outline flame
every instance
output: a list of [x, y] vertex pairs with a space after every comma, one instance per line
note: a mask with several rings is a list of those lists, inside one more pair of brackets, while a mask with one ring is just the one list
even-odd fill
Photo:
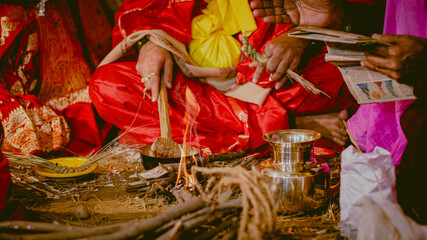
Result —
[[[196, 119], [196, 118], [200, 111], [200, 107], [192, 91], [187, 87], [185, 92], [186, 106], [186, 110], [184, 118], [184, 122], [186, 123], [186, 126], [184, 134], [183, 145], [183, 149], [181, 149], [181, 157], [177, 176], [176, 187], [180, 182], [183, 177], [185, 181], [184, 187], [192, 188], [196, 182], [195, 176], [187, 172], [186, 166], [187, 160], [186, 156], [189, 151], [189, 147], [186, 144], [187, 140], [187, 136], [192, 128]], [[197, 167], [197, 159], [192, 155], [194, 161]]]

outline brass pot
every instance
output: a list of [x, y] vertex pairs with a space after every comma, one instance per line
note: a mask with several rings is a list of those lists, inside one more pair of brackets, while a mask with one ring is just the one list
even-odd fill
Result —
[[271, 190], [274, 196], [276, 205], [277, 212], [284, 214], [288, 214], [300, 212], [305, 212], [316, 209], [323, 206], [328, 202], [329, 196], [329, 174], [322, 170], [314, 171], [290, 172], [286, 172], [269, 168], [261, 169], [261, 173], [270, 181]]
[[271, 156], [273, 161], [273, 165], [279, 170], [286, 172], [290, 172], [303, 171], [305, 162], [309, 162], [313, 156], [313, 146], [315, 141], [321, 137], [320, 133], [314, 131], [302, 129], [288, 129], [286, 130], [282, 130], [270, 132], [264, 135], [263, 139], [267, 141], [271, 148]]

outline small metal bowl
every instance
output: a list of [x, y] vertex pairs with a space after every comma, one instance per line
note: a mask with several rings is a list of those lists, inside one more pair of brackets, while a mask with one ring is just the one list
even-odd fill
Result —
[[[159, 162], [163, 164], [172, 163], [179, 163], [181, 158], [182, 157], [174, 158], [167, 158], [155, 157], [153, 152], [151, 149], [151, 145], [147, 145], [141, 148], [141, 150], [142, 166], [143, 164], [144, 169], [148, 170], [157, 167], [159, 164]], [[191, 160], [192, 156], [198, 155], [201, 151], [199, 149], [191, 146], [189, 146], [189, 153], [185, 157], [187, 162]], [[181, 143], [180, 146], [182, 147]]]
[[267, 141], [271, 148], [271, 154], [273, 161], [273, 165], [279, 170], [286, 172], [304, 171], [304, 164], [312, 159], [313, 155], [313, 146], [315, 141], [321, 137], [320, 133], [314, 131], [302, 129], [288, 129], [286, 130], [282, 130], [270, 132], [264, 135], [263, 139]]

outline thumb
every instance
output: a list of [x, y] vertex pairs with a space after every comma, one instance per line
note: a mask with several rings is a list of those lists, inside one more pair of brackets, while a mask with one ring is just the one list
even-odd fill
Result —
[[345, 109], [341, 111], [340, 111], [338, 115], [338, 118], [342, 120], [347, 120], [348, 118], [348, 113], [346, 109]]

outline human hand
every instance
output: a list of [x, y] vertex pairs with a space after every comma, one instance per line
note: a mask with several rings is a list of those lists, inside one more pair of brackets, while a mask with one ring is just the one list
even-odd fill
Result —
[[379, 47], [370, 52], [366, 53], [366, 61], [361, 61], [361, 65], [367, 67], [367, 68], [384, 74], [400, 82], [413, 86], [418, 78], [427, 72], [426, 65], [427, 67], [427, 39], [417, 37], [408, 35], [395, 35], [389, 34], [383, 35], [375, 34], [371, 37], [378, 39], [382, 42], [389, 43], [390, 47]]
[[295, 25], [308, 25], [320, 27], [333, 27], [342, 25], [343, 21], [343, 7], [339, 0], [254, 0], [249, 4], [253, 10], [254, 17], [263, 17], [264, 22], [271, 23], [289, 23]]
[[253, 82], [257, 83], [261, 76], [264, 70], [271, 74], [270, 80], [277, 81], [275, 88], [277, 89], [281, 88], [287, 79], [286, 74], [287, 70], [289, 69], [293, 70], [298, 66], [301, 60], [301, 57], [309, 42], [308, 40], [290, 37], [285, 32], [271, 41], [267, 44], [264, 51], [264, 55], [270, 58], [265, 66], [260, 64], [256, 62], [251, 63], [249, 66], [254, 68], [256, 67], [253, 78]]
[[173, 61], [171, 56], [169, 52], [155, 44], [149, 41], [143, 45], [140, 50], [138, 60], [136, 66], [136, 70], [139, 75], [143, 78], [148, 78], [145, 82], [145, 86], [146, 90], [150, 90], [152, 99], [153, 102], [157, 100], [159, 93], [160, 74], [163, 73], [163, 77], [165, 84], [167, 88], [172, 88], [173, 70]]

